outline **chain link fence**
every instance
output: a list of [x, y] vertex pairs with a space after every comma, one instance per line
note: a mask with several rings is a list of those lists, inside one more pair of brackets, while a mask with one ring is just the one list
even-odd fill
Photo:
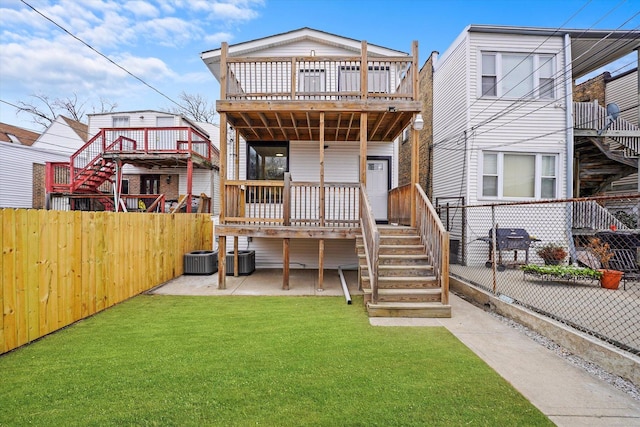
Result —
[[[640, 195], [466, 206], [463, 198], [437, 198], [435, 204], [443, 223], [450, 233], [450, 275], [486, 290], [506, 301], [521, 305], [614, 345], [633, 354], [640, 355]], [[619, 285], [607, 285], [607, 277], [600, 278], [602, 269], [618, 271]]]

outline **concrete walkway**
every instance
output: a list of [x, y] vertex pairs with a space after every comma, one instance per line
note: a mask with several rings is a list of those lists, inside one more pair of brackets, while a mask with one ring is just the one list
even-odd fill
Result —
[[[451, 294], [452, 319], [371, 318], [370, 323], [375, 326], [442, 326], [446, 328], [504, 378], [546, 415], [558, 426], [640, 426], [640, 402], [604, 381], [571, 364], [548, 349], [535, 342], [521, 332], [508, 326], [490, 314], [456, 296]], [[207, 276], [182, 276], [155, 289], [152, 293], [180, 295], [307, 295], [333, 296], [343, 295], [337, 271], [325, 271], [324, 291], [317, 291], [317, 270], [291, 270], [290, 291], [282, 291], [282, 270], [258, 270], [249, 276], [227, 277], [227, 290], [217, 290], [217, 275]], [[356, 271], [346, 271], [347, 286], [353, 294], [358, 294]]]

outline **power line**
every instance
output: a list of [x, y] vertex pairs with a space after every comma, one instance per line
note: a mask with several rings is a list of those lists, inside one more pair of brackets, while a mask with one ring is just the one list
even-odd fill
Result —
[[83, 40], [78, 37], [56, 22], [32, 6], [24, 0], [19, 0], [24, 4], [38, 14], [59, 28], [67, 34], [75, 39], [114, 65], [149, 88], [179, 107], [186, 112], [186, 108], [168, 96], [128, 70], [105, 55]]

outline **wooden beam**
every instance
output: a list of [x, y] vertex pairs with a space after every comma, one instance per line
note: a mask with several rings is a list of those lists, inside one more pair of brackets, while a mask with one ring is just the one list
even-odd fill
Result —
[[281, 133], [282, 133], [283, 137], [284, 140], [288, 140], [290, 139], [288, 133], [287, 133], [282, 121], [281, 115], [278, 113], [276, 113], [275, 116], [278, 123], [279, 128]]
[[219, 142], [220, 160], [219, 176], [220, 186], [219, 192], [220, 196], [220, 205], [219, 224], [224, 224], [226, 213], [226, 190], [227, 168], [227, 120], [226, 113], [220, 113], [220, 138]]
[[312, 129], [310, 113], [308, 112], [304, 113], [306, 114], [307, 128], [309, 132], [309, 139], [312, 140], [313, 140]]
[[[388, 111], [389, 103], [388, 99], [380, 99], [370, 98], [366, 100], [354, 100], [342, 101], [330, 100], [300, 101], [282, 101], [278, 100], [266, 101], [254, 100], [256, 101], [217, 101], [216, 105], [218, 112], [234, 112], [238, 113], [243, 112], [261, 111], [284, 112], [294, 113], [297, 112], [316, 112], [320, 111], [331, 112], [340, 112], [344, 113], [351, 112], [357, 113], [364, 112], [383, 112]], [[421, 105], [419, 101], [395, 100], [393, 102], [396, 112], [411, 112], [420, 111]]]
[[296, 120], [292, 112], [290, 115], [292, 121], [292, 125], [296, 135], [296, 139], [299, 140], [300, 140], [300, 134], [297, 125]]
[[366, 172], [367, 150], [367, 143], [368, 133], [367, 135], [368, 118], [367, 113], [362, 113], [360, 117], [360, 183], [366, 185]]
[[319, 262], [318, 290], [323, 290], [324, 270], [324, 262], [325, 244], [324, 239], [320, 239], [319, 242], [319, 258], [318, 262]]
[[226, 289], [226, 236], [221, 234], [218, 238], [218, 289], [222, 290]]
[[325, 152], [324, 148], [325, 138], [325, 113], [321, 111], [320, 116], [320, 139], [319, 143], [320, 157], [320, 163], [319, 192], [320, 192], [319, 197], [320, 198], [319, 203], [319, 212], [320, 226], [324, 227], [325, 223], [325, 198], [324, 177], [325, 173], [324, 166], [324, 160]]
[[239, 132], [235, 131], [234, 132], [234, 178], [235, 180], [239, 180], [239, 159], [240, 136]]
[[351, 113], [348, 125], [346, 134], [345, 141], [348, 141], [352, 129], [354, 128], [353, 123], [355, 117], [355, 113]]
[[235, 224], [220, 224], [215, 227], [216, 236], [245, 236], [269, 238], [313, 238], [336, 239], [349, 239], [356, 238], [360, 233], [360, 229], [358, 223], [351, 227], [332, 227], [302, 226], [289, 226], [275, 225], [271, 226], [263, 225]]
[[258, 114], [262, 122], [273, 140], [275, 137], [270, 125], [269, 126], [268, 120], [265, 114], [261, 112]]
[[290, 238], [284, 238], [283, 241], [283, 281], [282, 290], [289, 290], [289, 286], [290, 264]]
[[[257, 137], [255, 138], [260, 138], [260, 136], [257, 132], [254, 125], [252, 123], [251, 119], [245, 112], [241, 112], [240, 115], [245, 123], [248, 124], [246, 128], [251, 130], [251, 132]], [[236, 126], [236, 128], [238, 127], [240, 126]]]
[[239, 269], [238, 244], [238, 240], [239, 240], [238, 236], [234, 236], [234, 267], [233, 265], [234, 273], [234, 277], [238, 277], [239, 275]]
[[361, 43], [361, 56], [360, 75], [361, 79], [360, 83], [361, 97], [364, 100], [366, 100], [368, 96], [368, 58], [367, 43], [364, 39]]
[[383, 122], [385, 118], [388, 113], [385, 112], [379, 116], [374, 124], [371, 132], [369, 135], [369, 139], [375, 138], [375, 134], [376, 136], [378, 130]]

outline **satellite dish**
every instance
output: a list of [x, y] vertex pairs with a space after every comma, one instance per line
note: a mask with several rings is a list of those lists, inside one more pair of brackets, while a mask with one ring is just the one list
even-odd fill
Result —
[[611, 118], [614, 122], [618, 117], [620, 113], [620, 109], [618, 105], [615, 103], [608, 103], [606, 107], [607, 116], [611, 117]]
[[620, 111], [619, 106], [615, 103], [609, 103], [606, 107], [606, 124], [604, 128], [599, 130], [598, 133], [599, 136], [610, 127], [611, 124], [619, 117]]

